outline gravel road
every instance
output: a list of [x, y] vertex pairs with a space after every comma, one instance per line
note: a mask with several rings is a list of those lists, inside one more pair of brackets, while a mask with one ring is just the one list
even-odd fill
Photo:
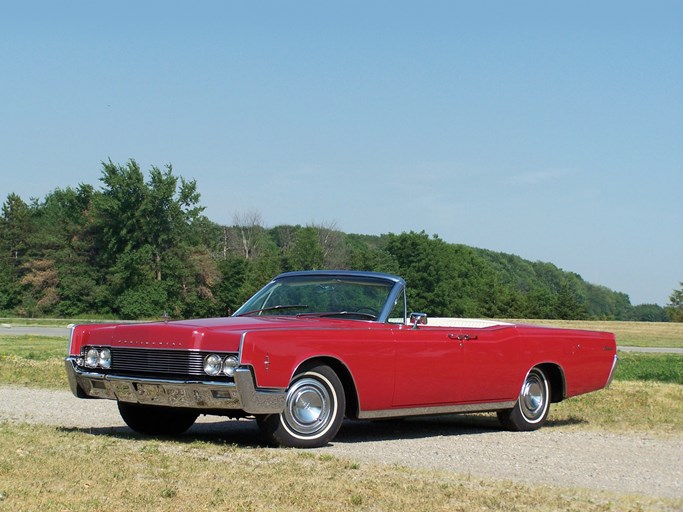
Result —
[[[332, 444], [316, 451], [355, 461], [394, 464], [534, 484], [591, 489], [683, 499], [683, 439], [662, 438], [646, 435], [563, 430], [550, 426], [533, 433], [511, 433], [497, 430], [491, 418], [447, 416], [438, 418], [423, 418], [390, 423], [346, 422]], [[130, 432], [120, 418], [114, 402], [103, 400], [79, 400], [67, 392], [0, 386], [0, 421], [27, 422], [81, 428], [93, 433], [102, 435]], [[258, 429], [253, 421], [229, 421], [214, 417], [202, 417], [188, 434], [209, 439], [218, 438], [239, 444], [251, 446], [259, 442]]]

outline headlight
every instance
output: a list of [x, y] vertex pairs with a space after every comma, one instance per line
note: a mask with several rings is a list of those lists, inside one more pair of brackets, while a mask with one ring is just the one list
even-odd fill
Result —
[[100, 350], [99, 354], [98, 363], [101, 368], [106, 369], [111, 368], [112, 361], [111, 357], [111, 353], [109, 349], [105, 348]]
[[238, 365], [238, 359], [234, 356], [230, 356], [225, 359], [223, 366], [223, 373], [229, 377], [233, 377], [235, 373], [235, 370]]
[[222, 366], [222, 360], [219, 355], [213, 354], [206, 356], [204, 363], [204, 372], [211, 376], [215, 376], [219, 374], [221, 370]]
[[112, 359], [111, 350], [108, 348], [98, 348], [92, 347], [87, 349], [84, 355], [77, 359], [77, 364], [80, 366], [84, 366], [90, 368], [95, 368], [110, 369], [112, 364]]
[[91, 348], [86, 352], [85, 359], [85, 366], [92, 368], [96, 368], [98, 364], [99, 358], [99, 353], [95, 348]]

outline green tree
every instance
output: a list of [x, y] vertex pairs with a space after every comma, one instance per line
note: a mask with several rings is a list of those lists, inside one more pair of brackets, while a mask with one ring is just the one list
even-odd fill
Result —
[[320, 243], [316, 229], [312, 226], [308, 226], [300, 229], [296, 232], [294, 243], [287, 255], [288, 267], [292, 270], [314, 270], [324, 268], [324, 253], [323, 248]]
[[0, 218], [0, 251], [3, 258], [9, 258], [17, 262], [21, 262], [27, 251], [30, 245], [30, 240], [33, 229], [32, 224], [31, 213], [29, 207], [17, 194], [10, 193], [2, 207], [2, 215]]
[[[221, 308], [217, 302], [214, 290], [222, 278], [218, 263], [204, 246], [197, 245], [192, 247], [188, 260], [183, 264], [172, 270], [180, 285], [180, 294], [174, 294], [175, 303], [169, 306], [176, 317], [202, 317], [215, 316]], [[180, 262], [180, 258], [175, 260]]]
[[4, 315], [8, 315], [19, 305], [21, 297], [21, 288], [17, 279], [13, 266], [9, 264], [7, 258], [0, 258], [0, 311]]
[[95, 192], [92, 186], [83, 184], [76, 188], [57, 189], [47, 195], [44, 201], [36, 210], [36, 223], [41, 255], [54, 260], [58, 276], [58, 300], [54, 305], [50, 313], [62, 316], [76, 316], [89, 313], [106, 312], [107, 290], [103, 285], [104, 277], [96, 265], [92, 218], [93, 209], [92, 204]]
[[27, 260], [33, 232], [33, 223], [30, 208], [18, 195], [11, 193], [3, 204], [0, 219], [0, 310], [9, 312], [20, 305], [22, 298], [22, 288], [20, 281], [23, 272], [22, 267]]
[[389, 273], [392, 274], [400, 274], [399, 264], [394, 257], [386, 251], [380, 248], [370, 246], [366, 246], [358, 244], [354, 244], [348, 247], [348, 267], [355, 270], [365, 270]]
[[680, 282], [680, 288], [673, 291], [669, 298], [669, 303], [667, 306], [667, 311], [672, 321], [677, 322], [683, 322], [683, 282]]
[[546, 287], [538, 286], [531, 290], [525, 296], [525, 304], [524, 312], [521, 316], [522, 318], [549, 319], [554, 318], [554, 303], [555, 301], [553, 293]]
[[465, 258], [460, 259], [461, 253], [457, 248], [446, 243], [435, 235], [431, 238], [423, 231], [419, 233], [411, 232], [398, 235], [388, 234], [385, 250], [398, 262], [398, 273], [405, 278], [408, 286], [407, 296], [410, 310], [423, 311], [435, 317], [452, 316], [461, 316], [470, 312], [468, 299], [463, 293], [463, 277], [468, 273], [462, 264]]
[[644, 322], [668, 322], [670, 319], [665, 309], [656, 304], [641, 304], [633, 307], [633, 320]]
[[577, 292], [567, 279], [561, 283], [553, 305], [553, 318], [560, 319], [584, 319], [588, 317], [585, 304]]
[[171, 249], [187, 240], [190, 225], [200, 217], [203, 207], [198, 206], [199, 198], [195, 181], [186, 181], [173, 175], [170, 164], [164, 172], [155, 166], [151, 168], [149, 181], [145, 184], [143, 174], [135, 161], [131, 160], [124, 166], [116, 165], [111, 162], [103, 163], [103, 175], [101, 180], [105, 185], [96, 205], [106, 257], [113, 263], [121, 253], [139, 250], [145, 246], [151, 248], [151, 260], [149, 264], [158, 280], [162, 279], [163, 259]]
[[221, 279], [214, 288], [214, 294], [216, 298], [217, 308], [216, 314], [220, 316], [227, 316], [233, 313], [245, 300], [242, 289], [247, 285], [251, 263], [248, 259], [238, 256], [230, 256], [219, 261], [218, 268], [221, 274]]
[[123, 166], [110, 162], [103, 163], [103, 189], [94, 201], [100, 256], [99, 266], [108, 270], [116, 310], [127, 317], [157, 316], [165, 312], [176, 315], [189, 312], [182, 304], [189, 298], [206, 292], [198, 289], [208, 281], [197, 275], [205, 270], [192, 257], [200, 238], [194, 228], [195, 223], [201, 223], [202, 219], [196, 182], [174, 176], [170, 165], [163, 171], [156, 167], [151, 167], [149, 180], [145, 182], [142, 171], [133, 159]]

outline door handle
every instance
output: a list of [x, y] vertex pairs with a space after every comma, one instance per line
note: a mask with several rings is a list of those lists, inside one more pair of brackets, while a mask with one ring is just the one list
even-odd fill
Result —
[[461, 341], [475, 340], [478, 339], [478, 335], [471, 336], [467, 334], [461, 335], [456, 335], [452, 333], [448, 335], [449, 339]]

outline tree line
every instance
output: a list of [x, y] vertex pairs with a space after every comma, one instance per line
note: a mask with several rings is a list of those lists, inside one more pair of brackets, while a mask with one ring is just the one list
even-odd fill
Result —
[[284, 271], [328, 268], [382, 271], [403, 276], [408, 284], [409, 309], [439, 316], [516, 318], [607, 319], [663, 321], [677, 319], [675, 303], [666, 308], [655, 305], [632, 306], [628, 296], [584, 281], [579, 275], [561, 270], [551, 263], [533, 262], [511, 255], [445, 242], [436, 235], [413, 232], [375, 236], [343, 233], [332, 224], [265, 227], [257, 211], [235, 214], [232, 225], [222, 226], [204, 216], [196, 183], [175, 175], [171, 166], [150, 168], [147, 178], [134, 159], [122, 164], [103, 162], [99, 188], [86, 184], [52, 191], [43, 198], [26, 202], [13, 192], [6, 197], [0, 219], [0, 314], [4, 316], [106, 317], [128, 319], [168, 317], [181, 318], [229, 315], [274, 275]]

